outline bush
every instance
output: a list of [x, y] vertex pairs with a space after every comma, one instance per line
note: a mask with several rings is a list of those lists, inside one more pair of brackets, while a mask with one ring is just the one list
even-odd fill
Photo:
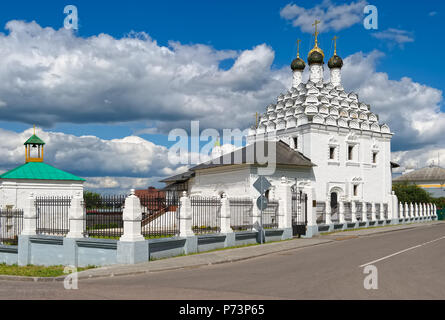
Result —
[[435, 199], [431, 197], [431, 195], [425, 190], [421, 188], [414, 184], [410, 184], [406, 183], [401, 183], [393, 184], [392, 188], [395, 193], [397, 197], [399, 202], [406, 203], [404, 202], [411, 203], [428, 203], [430, 202], [435, 203]]

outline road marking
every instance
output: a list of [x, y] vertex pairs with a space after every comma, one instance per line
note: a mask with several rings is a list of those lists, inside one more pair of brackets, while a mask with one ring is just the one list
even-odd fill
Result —
[[426, 245], [440, 240], [445, 239], [445, 236], [444, 236], [437, 239], [426, 242], [412, 247], [402, 250], [387, 256], [381, 258], [359, 266], [359, 268], [365, 267], [365, 266], [373, 264], [400, 254], [417, 248], [421, 247]]

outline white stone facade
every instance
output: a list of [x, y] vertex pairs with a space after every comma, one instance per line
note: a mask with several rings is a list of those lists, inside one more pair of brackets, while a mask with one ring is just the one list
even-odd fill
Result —
[[73, 197], [79, 192], [83, 195], [83, 181], [41, 180], [35, 180], [27, 179], [20, 180], [4, 179], [0, 181], [0, 206], [3, 208], [15, 208], [22, 209], [25, 207], [31, 192], [35, 197], [44, 196], [66, 196]]

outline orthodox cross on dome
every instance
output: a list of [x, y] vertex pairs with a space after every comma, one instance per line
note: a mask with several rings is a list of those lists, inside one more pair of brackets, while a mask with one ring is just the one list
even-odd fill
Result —
[[299, 39], [297, 39], [296, 43], [297, 41], [297, 58], [299, 58], [299, 49], [301, 40]]
[[318, 34], [319, 34], [317, 26], [321, 23], [319, 20], [315, 20], [314, 24], [311, 25], [314, 26], [315, 26], [315, 34], [314, 32], [315, 40], [315, 47], [318, 47]]
[[[25, 147], [25, 157], [26, 163], [31, 162], [43, 162], [43, 148], [45, 144], [46, 143], [35, 134], [35, 124], [34, 126], [34, 134], [24, 143]], [[32, 152], [37, 154], [35, 156], [31, 154], [31, 150], [36, 150]]]
[[337, 44], [336, 40], [340, 38], [336, 36], [334, 36], [332, 40], [334, 41], [334, 56], [337, 55], [336, 46], [336, 42]]

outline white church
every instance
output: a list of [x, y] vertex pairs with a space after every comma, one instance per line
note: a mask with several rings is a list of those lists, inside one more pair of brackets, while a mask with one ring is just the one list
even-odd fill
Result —
[[398, 166], [391, 162], [391, 139], [393, 135], [387, 125], [379, 122], [378, 114], [373, 113], [369, 105], [361, 101], [356, 93], [345, 91], [342, 85], [341, 72], [343, 61], [337, 54], [336, 43], [334, 54], [328, 61], [327, 65], [330, 70], [330, 79], [323, 79], [325, 64], [325, 54], [318, 44], [317, 26], [315, 32], [315, 45], [308, 55], [307, 60], [309, 72], [309, 79], [305, 84], [302, 80], [307, 64], [298, 56], [291, 64], [293, 75], [292, 87], [286, 92], [280, 94], [275, 103], [268, 105], [254, 127], [250, 128], [247, 140], [247, 146], [240, 150], [242, 161], [234, 162], [235, 152], [230, 155], [233, 161], [223, 161], [219, 164], [208, 162], [191, 168], [188, 172], [162, 180], [167, 184], [166, 190], [187, 191], [190, 195], [219, 196], [224, 192], [230, 197], [248, 197], [255, 198], [260, 195], [252, 186], [258, 177], [258, 170], [261, 166], [256, 159], [248, 159], [249, 148], [255, 149], [260, 141], [273, 141], [276, 154], [276, 169], [273, 174], [267, 177], [272, 185], [267, 196], [274, 198], [275, 188], [283, 177], [296, 183], [310, 181], [315, 190], [316, 202], [325, 202], [335, 212], [339, 201], [347, 202], [370, 203], [387, 208], [391, 202], [392, 178], [391, 174], [392, 166]]

